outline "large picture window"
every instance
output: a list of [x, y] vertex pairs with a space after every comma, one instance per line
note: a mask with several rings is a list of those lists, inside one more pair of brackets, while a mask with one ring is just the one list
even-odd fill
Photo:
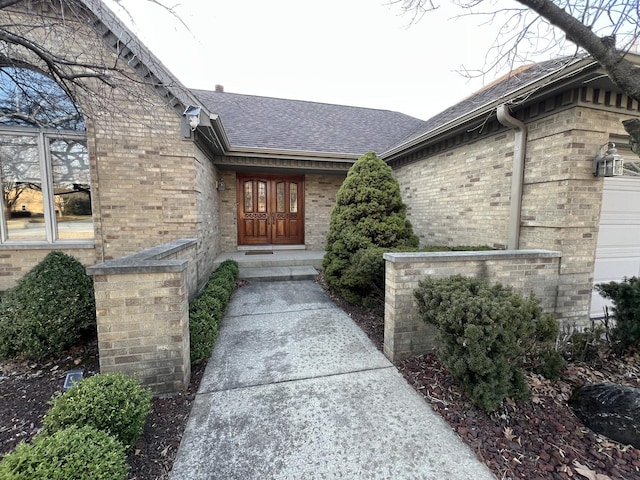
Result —
[[64, 91], [47, 76], [26, 68], [5, 67], [0, 69], [0, 178], [2, 183], [3, 207], [0, 211], [0, 243], [48, 242], [53, 243], [74, 240], [92, 240], [94, 236], [91, 205], [90, 171], [84, 120]]

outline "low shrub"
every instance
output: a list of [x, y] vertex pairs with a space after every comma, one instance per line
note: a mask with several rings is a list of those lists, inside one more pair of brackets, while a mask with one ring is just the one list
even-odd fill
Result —
[[557, 367], [551, 364], [559, 359], [555, 355], [548, 354], [550, 364], [546, 366], [541, 354], [556, 337], [558, 332], [557, 324], [551, 316], [543, 314], [538, 300], [533, 297], [525, 298], [514, 293], [512, 289], [498, 284], [492, 286], [481, 280], [458, 275], [441, 279], [425, 278], [414, 292], [422, 319], [438, 327], [439, 337], [439, 357], [466, 394], [475, 404], [487, 411], [493, 411], [505, 397], [520, 399], [528, 397], [529, 391], [522, 372], [525, 361], [531, 357], [536, 357], [543, 370], [553, 373]]
[[59, 353], [75, 344], [88, 326], [95, 324], [95, 299], [92, 279], [85, 274], [85, 269], [77, 259], [58, 251], [50, 253], [21, 279], [16, 286], [5, 293], [0, 304], [0, 358], [8, 358], [20, 355], [30, 358]]
[[221, 264], [211, 276], [202, 291], [191, 304], [189, 310], [190, 354], [192, 364], [196, 364], [206, 360], [210, 357], [217, 335], [220, 322], [227, 307], [235, 286], [239, 273], [238, 263], [233, 260], [227, 260]]
[[31, 444], [21, 442], [13, 452], [7, 453], [0, 463], [0, 478], [6, 480], [125, 480], [128, 470], [124, 446], [109, 434], [89, 426], [80, 427], [71, 426], [56, 432], [50, 436], [41, 434], [36, 436]]
[[64, 393], [57, 392], [50, 401], [51, 407], [43, 419], [44, 431], [48, 435], [72, 425], [83, 426], [87, 425], [106, 432], [112, 435], [127, 447], [134, 445], [141, 434], [148, 414], [151, 409], [151, 394], [149, 390], [142, 387], [137, 380], [121, 373], [98, 374], [80, 381]]
[[612, 330], [612, 341], [616, 344], [623, 348], [633, 345], [640, 345], [640, 278], [636, 277], [626, 278], [621, 282], [612, 282], [595, 285], [596, 290], [604, 297], [612, 300], [614, 305], [612, 310], [615, 318], [615, 325]]

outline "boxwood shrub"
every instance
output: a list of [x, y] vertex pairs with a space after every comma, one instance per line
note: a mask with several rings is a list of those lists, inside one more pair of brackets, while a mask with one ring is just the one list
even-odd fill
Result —
[[437, 326], [439, 335], [438, 355], [467, 396], [477, 405], [487, 411], [493, 411], [506, 396], [518, 399], [526, 398], [529, 391], [522, 370], [528, 356], [537, 355], [553, 364], [559, 359], [558, 355], [549, 354], [548, 344], [554, 341], [558, 333], [558, 327], [554, 317], [543, 313], [539, 301], [533, 296], [526, 298], [514, 293], [511, 288], [498, 284], [493, 286], [482, 280], [457, 275], [440, 279], [428, 277], [422, 280], [414, 293], [422, 320]]
[[142, 387], [137, 380], [122, 373], [98, 374], [80, 381], [64, 393], [59, 392], [54, 395], [50, 401], [51, 407], [43, 419], [44, 433], [50, 435], [59, 430], [72, 425], [81, 426], [87, 425], [104, 431], [112, 435], [127, 447], [134, 445], [141, 434], [148, 414], [151, 409], [151, 394], [149, 390]]
[[126, 461], [125, 447], [112, 436], [91, 426], [71, 426], [49, 435], [38, 434], [30, 445], [22, 442], [11, 452], [6, 454], [0, 463], [0, 479], [5, 480], [125, 480], [128, 469]]
[[203, 289], [190, 305], [189, 312], [190, 350], [191, 363], [196, 364], [206, 360], [210, 357], [218, 333], [219, 325], [229, 302], [239, 274], [238, 264], [233, 260], [225, 260], [211, 276]]
[[31, 358], [60, 353], [77, 342], [86, 327], [95, 324], [95, 299], [92, 279], [85, 274], [85, 269], [79, 261], [73, 257], [58, 251], [50, 253], [21, 279], [16, 286], [5, 293], [0, 304], [0, 358], [8, 358], [20, 355]]

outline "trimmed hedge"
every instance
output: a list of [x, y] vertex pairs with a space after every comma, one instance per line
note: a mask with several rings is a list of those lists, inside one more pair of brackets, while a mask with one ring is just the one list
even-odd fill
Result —
[[21, 355], [29, 358], [33, 358], [60, 353], [75, 344], [81, 336], [84, 328], [96, 324], [93, 281], [85, 272], [83, 265], [75, 258], [58, 251], [50, 253], [21, 279], [15, 287], [7, 291], [0, 304], [0, 358], [9, 358]]
[[51, 436], [38, 434], [31, 444], [21, 442], [14, 451], [6, 454], [0, 463], [0, 478], [6, 480], [125, 480], [128, 470], [124, 446], [109, 434], [89, 426], [78, 427], [74, 425], [58, 431]]
[[539, 301], [534, 297], [525, 298], [513, 292], [511, 288], [500, 285], [490, 285], [482, 280], [458, 275], [437, 280], [429, 277], [421, 281], [414, 293], [420, 314], [424, 321], [436, 325], [439, 333], [439, 357], [466, 394], [475, 404], [487, 411], [493, 411], [506, 396], [518, 399], [527, 398], [529, 391], [522, 370], [526, 361], [534, 357], [533, 363], [539, 364], [539, 370], [551, 375], [561, 369], [560, 358], [556, 351], [551, 352], [548, 344], [557, 338], [558, 327], [554, 317], [543, 313]]
[[57, 392], [50, 401], [51, 408], [43, 419], [44, 433], [50, 435], [71, 425], [82, 426], [90, 426], [109, 433], [127, 447], [134, 446], [141, 434], [148, 414], [151, 410], [151, 400], [152, 396], [149, 390], [142, 387], [136, 379], [120, 373], [98, 374], [80, 381], [64, 393]]
[[189, 310], [190, 350], [191, 363], [194, 365], [208, 359], [213, 349], [218, 332], [220, 322], [223, 317], [235, 287], [239, 272], [239, 267], [237, 262], [233, 260], [225, 260], [211, 276], [202, 291], [191, 304]]

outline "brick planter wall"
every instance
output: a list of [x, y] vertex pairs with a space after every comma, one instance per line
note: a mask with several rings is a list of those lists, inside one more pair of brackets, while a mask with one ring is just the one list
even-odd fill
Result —
[[197, 257], [197, 241], [193, 239], [183, 239], [158, 246], [141, 252], [87, 268], [87, 274], [94, 276], [100, 367], [101, 373], [120, 372], [133, 376], [156, 394], [183, 391], [188, 387], [190, 376], [189, 301], [195, 296], [198, 286]]
[[384, 354], [393, 362], [429, 352], [435, 345], [435, 327], [425, 324], [419, 316], [413, 293], [420, 280], [428, 276], [440, 278], [458, 274], [481, 278], [493, 283], [500, 283], [513, 287], [515, 291], [523, 295], [535, 294], [546, 312], [555, 313], [558, 293], [558, 283], [561, 260], [561, 252], [541, 250], [526, 250], [506, 251], [414, 253], [384, 253], [386, 270], [385, 281]]

